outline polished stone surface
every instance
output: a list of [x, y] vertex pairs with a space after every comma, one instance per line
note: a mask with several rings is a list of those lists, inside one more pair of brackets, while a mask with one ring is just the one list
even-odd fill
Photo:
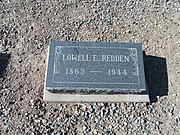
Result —
[[147, 93], [146, 89], [145, 80], [143, 58], [141, 44], [137, 43], [118, 43], [96, 42], [77, 42], [63, 41], [59, 42], [55, 41], [52, 41], [49, 48], [48, 63], [47, 67], [46, 78], [45, 89], [51, 92], [66, 93], [94, 94], [102, 94], [135, 93], [133, 94], [142, 93]]

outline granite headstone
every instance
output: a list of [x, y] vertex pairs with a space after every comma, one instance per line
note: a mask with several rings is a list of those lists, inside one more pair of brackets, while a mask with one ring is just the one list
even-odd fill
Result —
[[[45, 92], [46, 90], [49, 93], [59, 95], [82, 95], [80, 96], [87, 95], [107, 95], [105, 96], [112, 95], [110, 96], [124, 95], [128, 96], [135, 95], [145, 95], [148, 102], [148, 93], [146, 88], [143, 59], [142, 48], [140, 43], [118, 43], [96, 42], [80, 42], [62, 41], [60, 42], [56, 41], [52, 41], [50, 44], [48, 54], [48, 62], [46, 72]], [[90, 99], [86, 101], [91, 101]]]

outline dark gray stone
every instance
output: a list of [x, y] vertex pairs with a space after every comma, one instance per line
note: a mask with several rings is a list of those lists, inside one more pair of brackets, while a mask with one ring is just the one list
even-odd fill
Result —
[[131, 93], [135, 94], [142, 93], [146, 94], [147, 92], [145, 82], [143, 58], [142, 48], [140, 43], [116, 43], [94, 42], [79, 42], [61, 41], [63, 42], [52, 41], [49, 47], [48, 66], [47, 64], [46, 78], [45, 89], [51, 92], [66, 93], [92, 94], [106, 94]]

